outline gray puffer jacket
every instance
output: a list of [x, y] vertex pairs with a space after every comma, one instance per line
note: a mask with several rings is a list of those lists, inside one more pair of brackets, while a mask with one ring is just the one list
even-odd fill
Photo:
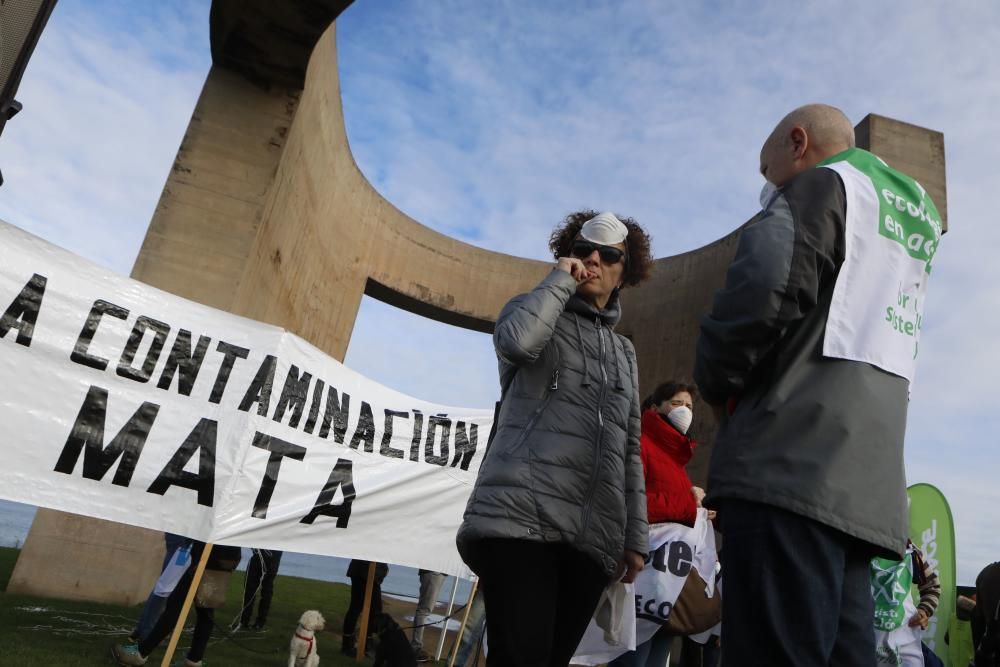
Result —
[[611, 330], [621, 317], [617, 295], [600, 311], [576, 295], [576, 282], [569, 273], [555, 269], [532, 292], [513, 298], [500, 313], [494, 335], [502, 382], [506, 387], [495, 436], [481, 467], [457, 537], [459, 551], [468, 562], [471, 544], [484, 538], [509, 538], [569, 544], [597, 561], [610, 576], [627, 548], [644, 554], [648, 549], [644, 479], [640, 453], [640, 418], [637, 365], [633, 344]]

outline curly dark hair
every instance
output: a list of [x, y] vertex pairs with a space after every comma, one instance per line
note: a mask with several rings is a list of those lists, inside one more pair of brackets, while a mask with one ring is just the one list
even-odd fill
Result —
[[[628, 230], [626, 241], [626, 263], [623, 275], [623, 286], [636, 286], [649, 277], [653, 260], [651, 253], [651, 237], [633, 218], [618, 216]], [[584, 223], [596, 216], [599, 212], [587, 209], [571, 213], [552, 231], [549, 242], [549, 247], [555, 259], [571, 256], [571, 247]]]
[[644, 411], [654, 406], [657, 406], [680, 392], [685, 391], [692, 395], [692, 399], [696, 399], [698, 395], [697, 385], [676, 381], [670, 381], [661, 384], [656, 387], [651, 395], [643, 401], [641, 409]]

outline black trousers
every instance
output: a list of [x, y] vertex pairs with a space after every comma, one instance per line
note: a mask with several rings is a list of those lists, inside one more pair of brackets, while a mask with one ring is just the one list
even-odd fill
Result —
[[247, 570], [242, 613], [241, 614], [241, 624], [245, 627], [250, 625], [253, 614], [255, 598], [259, 588], [260, 600], [257, 611], [257, 625], [265, 625], [273, 596], [273, 586], [283, 552], [274, 550], [253, 549]]
[[488, 643], [487, 664], [491, 667], [567, 667], [595, 610], [603, 590], [609, 582], [607, 575], [595, 561], [565, 544], [549, 544], [513, 539], [487, 539], [475, 544], [469, 565], [479, 576], [484, 596]]
[[870, 587], [870, 560], [873, 555], [873, 547], [818, 522], [769, 505], [740, 501], [726, 501], [721, 508], [723, 543], [723, 612], [722, 667], [802, 667], [850, 667], [875, 665], [874, 605]]
[[[351, 576], [351, 594], [349, 606], [344, 618], [343, 636], [354, 635], [358, 620], [362, 612], [367, 582], [367, 576]], [[381, 578], [376, 576], [373, 585], [372, 599], [368, 617], [367, 636], [373, 636], [372, 619], [382, 612]]]

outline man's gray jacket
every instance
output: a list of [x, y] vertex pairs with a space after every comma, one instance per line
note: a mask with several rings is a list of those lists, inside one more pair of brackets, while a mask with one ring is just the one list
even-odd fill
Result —
[[875, 546], [877, 552], [903, 558], [908, 531], [903, 450], [909, 381], [865, 363], [823, 357], [824, 335], [833, 289], [845, 255], [845, 193], [839, 174], [828, 168], [815, 168], [798, 175], [782, 188], [773, 202], [744, 228], [723, 289], [716, 294], [711, 313], [703, 320], [696, 352], [695, 380], [707, 401], [736, 407], [720, 426], [711, 459], [706, 506], [724, 508], [726, 500], [736, 499], [773, 505], [817, 521]]
[[599, 311], [576, 295], [576, 282], [569, 273], [554, 269], [532, 292], [512, 298], [498, 317], [494, 337], [502, 384], [506, 386], [496, 433], [483, 462], [457, 538], [460, 553], [469, 561], [470, 545], [484, 538], [509, 538], [569, 544], [597, 561], [609, 575], [613, 574], [626, 548], [644, 554], [648, 549], [644, 479], [640, 453], [640, 419], [636, 357], [630, 341], [612, 331], [621, 316], [617, 292], [605, 308]]

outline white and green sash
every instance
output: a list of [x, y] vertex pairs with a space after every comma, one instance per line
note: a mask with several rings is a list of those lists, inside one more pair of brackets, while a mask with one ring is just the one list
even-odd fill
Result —
[[910, 177], [893, 169], [875, 155], [854, 147], [819, 164], [837, 172], [843, 180], [846, 196], [845, 258], [835, 286], [827, 325], [823, 352], [825, 356], [869, 363], [912, 382], [915, 372], [926, 291], [932, 263], [942, 232], [941, 220], [935, 205], [922, 186]]

